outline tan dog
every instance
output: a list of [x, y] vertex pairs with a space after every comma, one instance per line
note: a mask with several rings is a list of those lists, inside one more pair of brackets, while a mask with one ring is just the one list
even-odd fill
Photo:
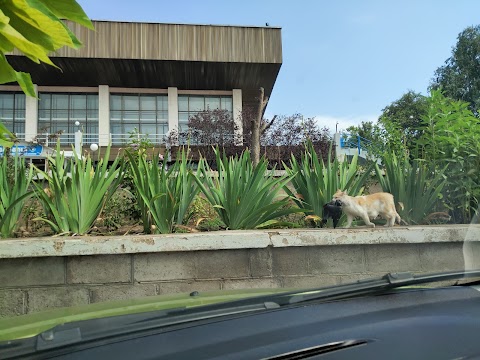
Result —
[[386, 226], [394, 226], [396, 220], [400, 225], [401, 219], [395, 208], [394, 198], [392, 194], [383, 192], [362, 196], [353, 197], [348, 195], [346, 191], [337, 190], [333, 197], [334, 201], [339, 200], [342, 204], [342, 210], [347, 216], [347, 221], [346, 228], [350, 227], [352, 222], [355, 217], [360, 217], [365, 223], [367, 225], [374, 227], [376, 226], [371, 221], [380, 215], [383, 218], [387, 220]]

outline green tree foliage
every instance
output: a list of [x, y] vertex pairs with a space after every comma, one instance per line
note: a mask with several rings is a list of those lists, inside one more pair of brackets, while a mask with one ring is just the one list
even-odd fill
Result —
[[445, 204], [452, 212], [456, 222], [469, 222], [478, 208], [480, 197], [480, 129], [478, 120], [470, 110], [468, 102], [451, 99], [445, 96], [438, 90], [433, 90], [428, 100], [428, 112], [422, 119], [424, 130], [422, 137], [417, 142], [420, 148], [420, 157], [430, 163], [438, 170], [448, 165], [447, 178], [447, 184], [444, 192]]
[[17, 49], [31, 60], [38, 64], [42, 62], [56, 67], [47, 54], [66, 46], [76, 49], [82, 44], [61, 20], [71, 20], [93, 30], [93, 25], [82, 9], [75, 0], [5, 0], [1, 2], [0, 14], [0, 84], [14, 82], [18, 82], [22, 89], [27, 95], [36, 97], [30, 74], [15, 71], [8, 61], [5, 54]]
[[477, 116], [479, 115], [480, 101], [480, 25], [465, 28], [458, 36], [456, 46], [453, 47], [451, 56], [445, 62], [445, 64], [437, 69], [431, 84], [431, 89], [442, 89], [445, 95], [454, 99], [468, 102], [470, 109]]
[[418, 138], [421, 134], [421, 129], [422, 123], [421, 119], [425, 114], [427, 110], [427, 98], [424, 96], [411, 90], [401, 96], [401, 98], [393, 102], [389, 105], [382, 109], [382, 113], [379, 118], [379, 122], [385, 129], [392, 123], [396, 125], [396, 128], [400, 130], [407, 141]]

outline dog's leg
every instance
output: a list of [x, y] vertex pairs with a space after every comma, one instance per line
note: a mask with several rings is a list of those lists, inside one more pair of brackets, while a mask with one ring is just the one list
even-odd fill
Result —
[[350, 228], [353, 220], [355, 218], [352, 215], [348, 214], [347, 215], [347, 223], [345, 227], [346, 228]]
[[361, 215], [362, 220], [366, 223], [365, 224], [374, 228], [375, 228], [375, 224], [371, 222], [367, 213], [366, 212]]

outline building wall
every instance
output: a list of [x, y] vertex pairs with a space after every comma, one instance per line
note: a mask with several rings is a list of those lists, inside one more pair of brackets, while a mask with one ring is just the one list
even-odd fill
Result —
[[52, 57], [104, 58], [121, 59], [166, 60], [187, 61], [266, 63], [282, 63], [281, 29], [276, 27], [221, 26], [203, 25], [169, 24], [97, 21], [92, 21], [96, 31], [89, 30], [75, 23], [68, 22], [68, 26], [86, 46], [79, 49], [74, 49], [66, 47], [58, 50]]
[[[37, 312], [41, 310], [100, 302], [182, 292], [252, 288], [309, 288], [346, 283], [391, 272], [406, 271], [421, 273], [464, 269], [469, 254], [480, 249], [478, 241], [464, 243], [472, 229], [467, 226], [397, 227], [390, 229], [366, 229], [344, 230], [340, 229], [259, 231], [224, 231], [215, 233], [141, 236], [17, 239], [0, 241], [0, 316], [5, 317]], [[473, 231], [478, 233], [478, 225]]]

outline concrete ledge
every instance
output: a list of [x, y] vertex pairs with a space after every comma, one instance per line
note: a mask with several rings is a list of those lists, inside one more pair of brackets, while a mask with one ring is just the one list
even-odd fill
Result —
[[280, 248], [289, 247], [376, 244], [388, 244], [458, 242], [471, 238], [471, 233], [480, 234], [480, 225], [444, 225], [442, 226], [417, 226], [386, 228], [322, 229], [304, 229], [235, 231], [225, 231], [202, 233], [159, 235], [116, 236], [92, 237], [88, 236], [80, 237], [60, 237], [13, 239], [0, 240], [0, 259], [15, 258], [52, 257], [91, 255], [177, 252], [209, 250], [258, 249], [270, 247]]

